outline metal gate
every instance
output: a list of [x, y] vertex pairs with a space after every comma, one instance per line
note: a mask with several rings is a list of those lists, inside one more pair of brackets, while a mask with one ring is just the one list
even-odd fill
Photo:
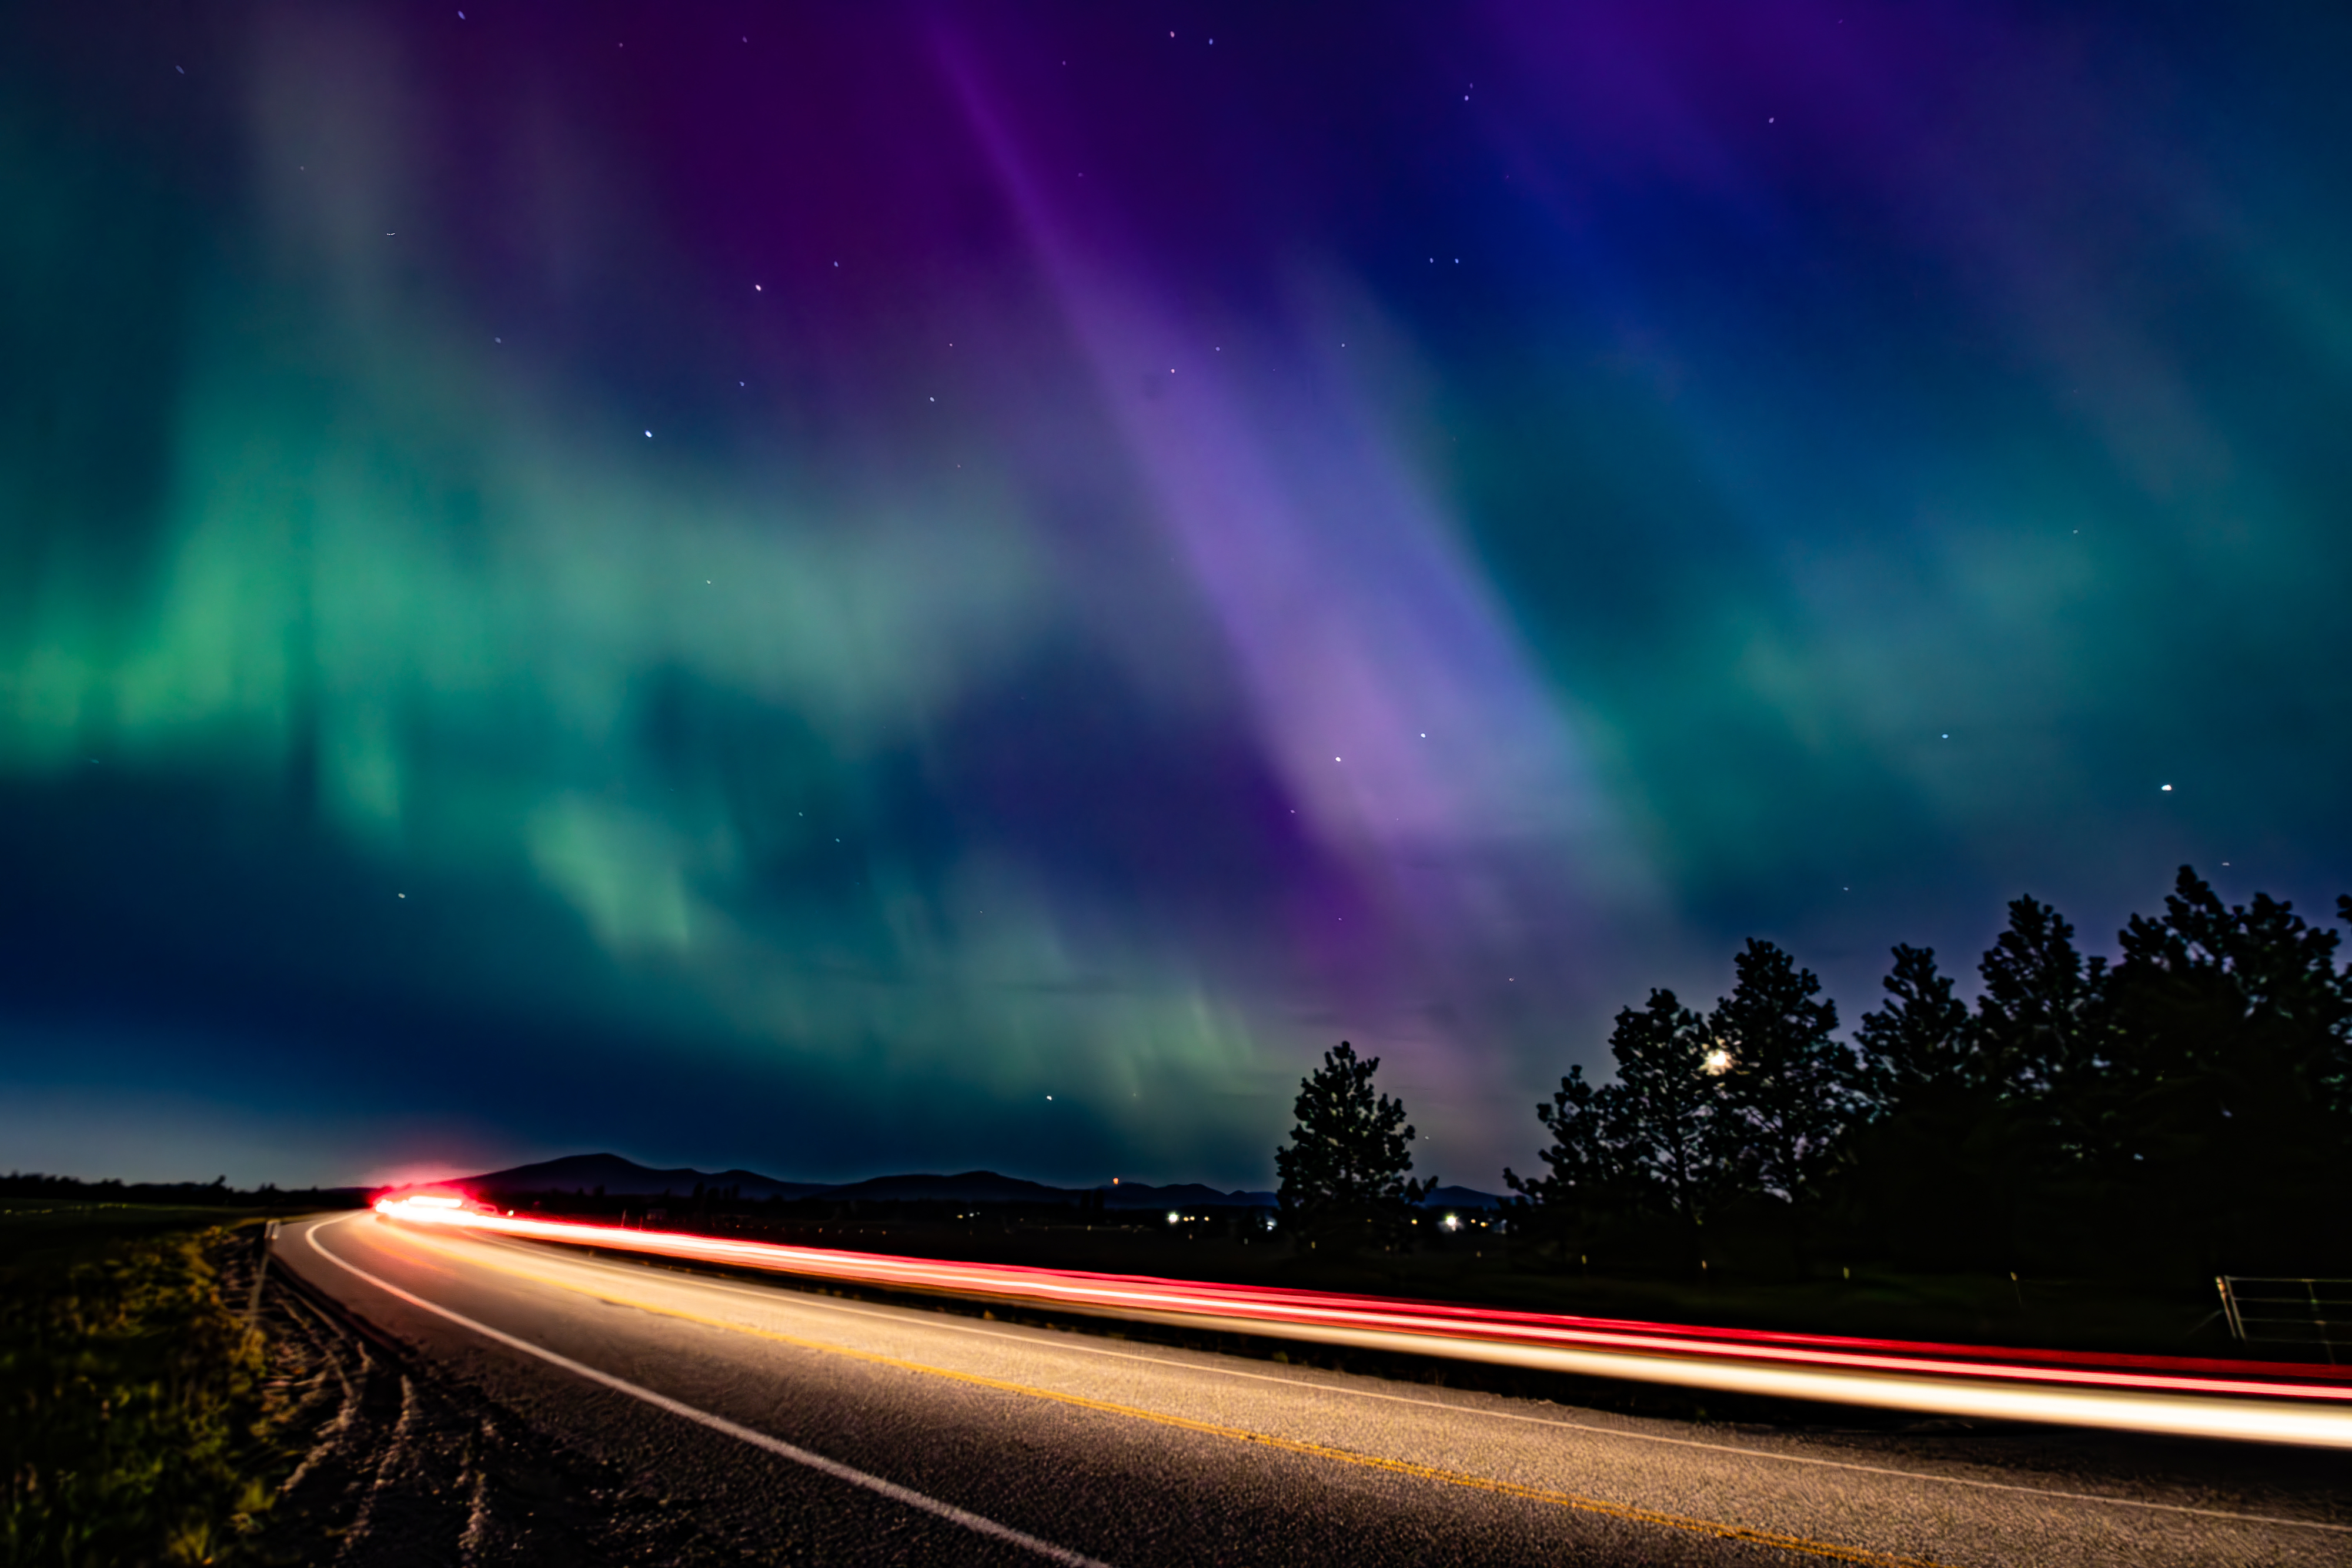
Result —
[[2298, 1344], [2319, 1349], [2331, 1365], [2338, 1363], [2338, 1351], [2352, 1351], [2352, 1280], [2217, 1276], [2224, 1318], [2238, 1341]]

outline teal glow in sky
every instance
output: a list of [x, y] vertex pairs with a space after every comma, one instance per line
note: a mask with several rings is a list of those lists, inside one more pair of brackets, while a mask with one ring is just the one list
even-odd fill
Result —
[[1742, 936], [1782, 941], [1858, 1014], [1894, 941], [1935, 944], [1965, 970], [2019, 892], [2054, 901], [2093, 936], [2158, 902], [2179, 862], [2322, 913], [2352, 879], [2343, 607], [2352, 581], [2352, 113], [2339, 88], [2348, 27], [2154, 5], [1861, 6], [1775, 4], [1414, 7], [600, 5], [84, 7], [12, 15], [0, 37], [0, 1164], [81, 1174], [331, 1181], [592, 1148], [816, 1179], [984, 1165], [1039, 1178], [1266, 1181], [1297, 1076], [1343, 1034], [1374, 1055], [1429, 1138], [1420, 1169], [1488, 1187], [1538, 1141], [1531, 1103], [1654, 984], [1715, 996]]

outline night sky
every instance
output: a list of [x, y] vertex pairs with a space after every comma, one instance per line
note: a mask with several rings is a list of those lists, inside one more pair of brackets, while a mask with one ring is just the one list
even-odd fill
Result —
[[2263, 887], [2324, 920], [2351, 881], [2352, 16], [2320, 6], [1810, 2], [1360, 5], [107, 5], [11, 7], [0, 39], [0, 1166], [133, 1177], [338, 1182], [588, 1150], [817, 1180], [984, 1166], [1038, 1179], [1267, 1182], [1299, 1074], [1342, 1036], [1374, 1055], [1424, 1134], [1419, 1170], [1490, 1189], [1541, 1142], [1531, 1104], [1654, 984], [1714, 998], [1741, 936], [1780, 940], [1857, 1016], [1897, 940], [1968, 971], [2019, 893], [2054, 901], [2100, 949], [2190, 861], [2232, 898]]

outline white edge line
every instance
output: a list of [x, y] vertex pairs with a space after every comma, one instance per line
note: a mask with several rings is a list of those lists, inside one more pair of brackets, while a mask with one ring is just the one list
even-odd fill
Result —
[[[1651, 1433], [1260, 1373], [1063, 1342], [1057, 1334], [1053, 1346], [1110, 1359], [1213, 1373], [1223, 1376], [1271, 1383], [1305, 1391], [1334, 1394], [1601, 1436], [1721, 1453], [1745, 1458], [1823, 1468], [1920, 1482], [2208, 1518], [2237, 1523], [2352, 1533], [2352, 1524], [2202, 1508], [2104, 1494], [2077, 1492], [1847, 1461]], [[843, 1301], [783, 1287], [701, 1275], [703, 1284], [762, 1300], [788, 1296], [793, 1304], [858, 1316], [886, 1316], [888, 1309]], [[576, 1266], [603, 1267], [620, 1271], [648, 1267], [646, 1263], [565, 1251], [550, 1255], [512, 1239], [478, 1237], [472, 1239], [515, 1248], [535, 1257], [555, 1257]], [[963, 1333], [1027, 1344], [1035, 1343], [1025, 1335], [977, 1324], [945, 1322], [936, 1325]]]
[[571, 1373], [808, 1468], [943, 1519], [972, 1531], [1019, 1547], [1070, 1568], [1110, 1568], [1108, 1564], [947, 1502], [786, 1442], [658, 1393], [483, 1323], [410, 1292], [346, 1260], [323, 1246], [316, 1224], [303, 1233], [310, 1247], [331, 1262], [394, 1297]]

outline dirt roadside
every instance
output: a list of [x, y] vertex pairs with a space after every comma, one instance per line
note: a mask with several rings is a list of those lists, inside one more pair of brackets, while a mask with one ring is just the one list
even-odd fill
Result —
[[[469, 1385], [425, 1363], [278, 1268], [270, 1268], [261, 1293], [258, 1324], [268, 1342], [265, 1428], [289, 1465], [259, 1531], [243, 1544], [242, 1557], [261, 1563], [346, 1568], [467, 1568], [486, 1564], [613, 1565], [689, 1564], [697, 1568], [730, 1568], [754, 1561], [704, 1534], [687, 1508], [666, 1502], [651, 1479], [629, 1476], [550, 1437]], [[257, 1256], [240, 1240], [217, 1258], [226, 1298], [247, 1300]]]

